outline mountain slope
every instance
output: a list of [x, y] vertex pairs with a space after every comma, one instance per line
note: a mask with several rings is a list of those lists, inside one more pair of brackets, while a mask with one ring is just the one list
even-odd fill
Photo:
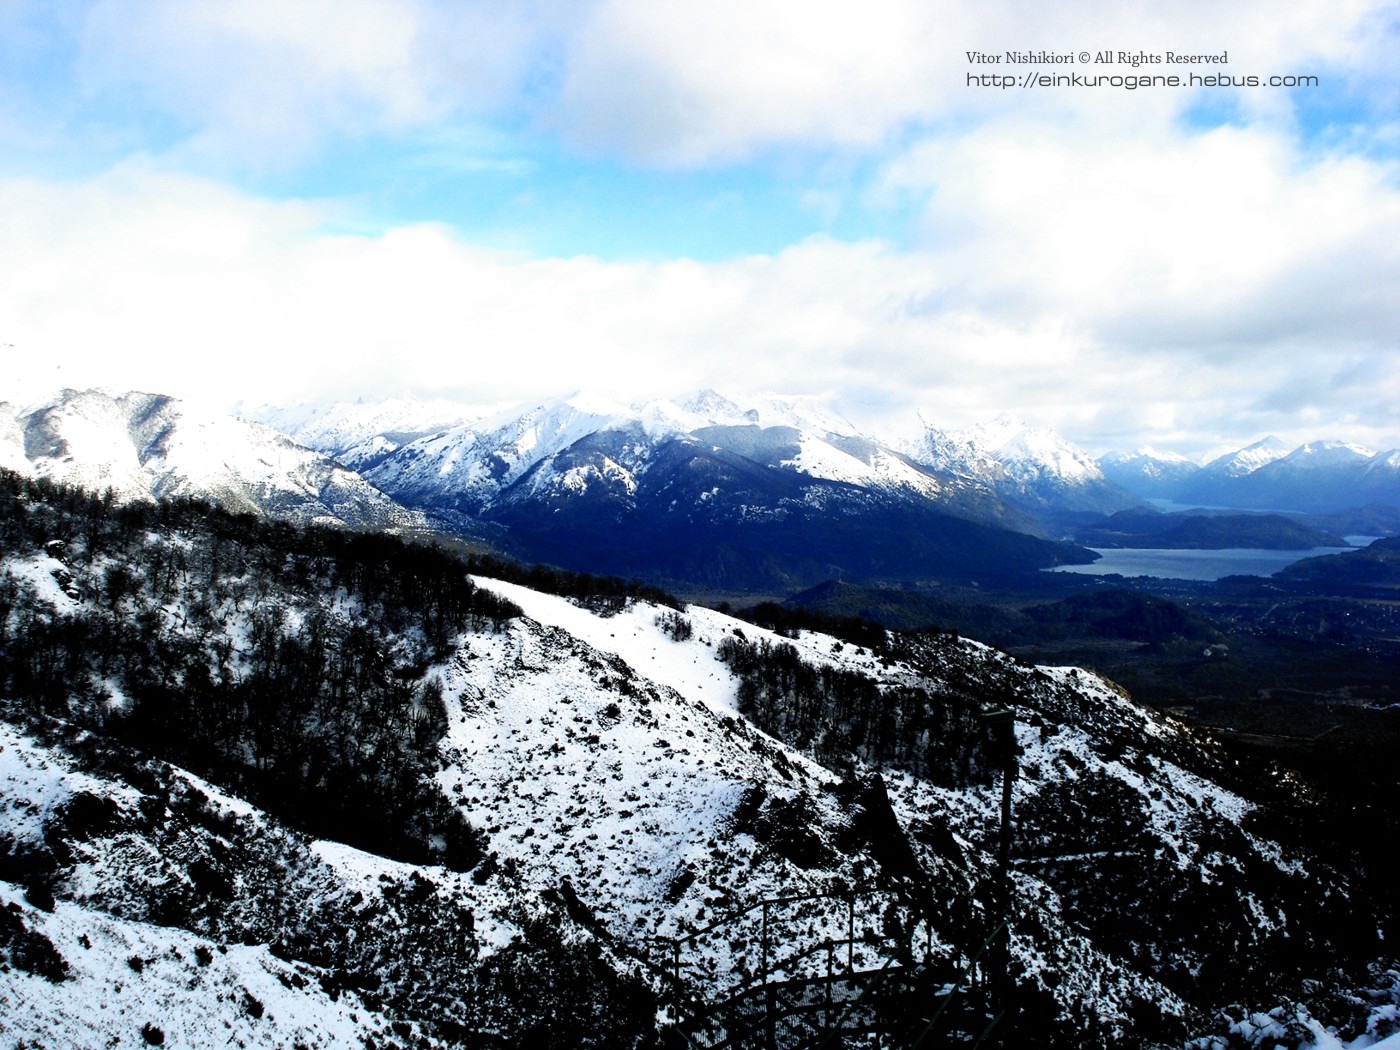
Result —
[[1035, 512], [1091, 511], [1109, 513], [1136, 505], [1140, 501], [1108, 479], [1098, 465], [1086, 454], [1049, 429], [1032, 427], [1004, 413], [989, 423], [961, 433], [946, 433], [926, 422], [924, 433], [908, 450], [916, 461], [983, 482], [1003, 498]]
[[132, 392], [116, 396], [103, 392], [66, 390], [56, 399], [32, 410], [11, 413], [0, 436], [4, 464], [18, 472], [81, 486], [98, 493], [110, 489], [118, 500], [148, 500], [185, 496], [210, 499], [230, 509], [301, 521], [319, 520], [372, 528], [423, 526], [422, 516], [406, 510], [353, 472], [269, 428], [212, 412], [167, 396]]
[[502, 542], [518, 556], [579, 569], [668, 580], [693, 587], [788, 588], [843, 576], [899, 578], [1015, 572], [1092, 557], [1082, 550], [1016, 534], [962, 513], [973, 506], [999, 505], [985, 486], [921, 469], [907, 458], [858, 435], [849, 425], [789, 403], [745, 410], [709, 393], [683, 406], [659, 402], [631, 410], [595, 397], [578, 395], [415, 441], [392, 453], [367, 472], [372, 481], [401, 501], [437, 513], [454, 513], [504, 527]]
[[1162, 452], [1147, 446], [1130, 453], [1110, 452], [1098, 459], [1098, 465], [1108, 479], [1126, 490], [1144, 498], [1172, 499], [1204, 469], [1197, 463], [1176, 453]]
[[1330, 513], [1352, 510], [1374, 504], [1392, 507], [1400, 506], [1400, 454], [1376, 453], [1356, 445], [1337, 441], [1311, 441], [1292, 450], [1272, 436], [1244, 449], [1216, 459], [1192, 475], [1162, 489], [1160, 494], [1177, 502], [1216, 506], [1301, 512]]
[[[1339, 509], [1357, 497], [1364, 472], [1375, 458], [1375, 453], [1360, 446], [1338, 441], [1315, 441], [1307, 443], [1239, 478], [1235, 487], [1236, 497], [1246, 506], [1270, 505], [1281, 508], [1320, 511]], [[1387, 500], [1384, 485], [1375, 493], [1384, 502], [1400, 503], [1400, 486], [1396, 486]]]
[[1200, 506], [1335, 514], [1372, 506], [1400, 508], [1400, 451], [1375, 453], [1360, 446], [1338, 441], [1311, 441], [1291, 450], [1277, 438], [1271, 436], [1235, 452], [1223, 455], [1200, 467], [1181, 457], [1145, 449], [1133, 454], [1109, 453], [1098, 462], [1108, 476], [1138, 496]]
[[[955, 972], [985, 941], [992, 923], [998, 760], [982, 711], [1010, 706], [1020, 747], [1012, 947], [1021, 1046], [1114, 1046], [1183, 1034], [1228, 996], [1260, 995], [1326, 967], [1375, 957], [1380, 916], [1337, 869], [1290, 838], [1291, 828], [1223, 782], [1236, 774], [1205, 743], [1081, 670], [1027, 667], [992, 649], [944, 634], [859, 643], [807, 631], [788, 637], [714, 612], [581, 593], [572, 601], [505, 581], [426, 548], [325, 530], [287, 530], [197, 509], [111, 508], [58, 488], [10, 479], [0, 533], [0, 673], [13, 735], [50, 749], [26, 768], [72, 768], [60, 789], [4, 780], [5, 879], [127, 921], [165, 923], [207, 938], [265, 945], [324, 985], [354, 988], [369, 1010], [434, 1040], [489, 1027], [519, 1046], [637, 1045], [656, 1024], [656, 996], [670, 996], [677, 949], [684, 996], [715, 1000], [751, 976], [771, 941], [774, 972], [796, 977], [824, 966], [824, 956], [789, 957], [856, 927], [852, 958], [863, 967], [914, 956], [937, 972]], [[397, 855], [398, 863], [289, 833], [278, 821]], [[220, 791], [126, 751], [131, 744], [219, 780]], [[764, 899], [816, 895], [758, 921]], [[269, 818], [219, 794], [235, 788], [276, 812]]]
[[1214, 479], [1243, 477], [1288, 454], [1289, 450], [1286, 444], [1271, 435], [1242, 449], [1218, 457], [1207, 463], [1203, 469], [1203, 476]]

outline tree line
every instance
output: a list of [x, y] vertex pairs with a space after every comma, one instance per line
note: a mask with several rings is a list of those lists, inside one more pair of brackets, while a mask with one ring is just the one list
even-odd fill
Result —
[[717, 645], [717, 654], [739, 678], [738, 702], [741, 713], [771, 735], [803, 750], [833, 770], [844, 771], [853, 756], [875, 767], [899, 768], [939, 784], [955, 787], [987, 780], [993, 767], [989, 738], [976, 694], [933, 691], [921, 685], [882, 683], [865, 673], [804, 660], [796, 647], [786, 642], [755, 641], [729, 634]]
[[[31, 710], [83, 723], [207, 777], [307, 831], [404, 860], [443, 863], [467, 871], [480, 857], [483, 840], [433, 784], [437, 745], [447, 726], [440, 685], [427, 672], [463, 632], [497, 630], [520, 609], [472, 583], [461, 560], [450, 552], [391, 536], [269, 521], [189, 499], [127, 504], [48, 481], [0, 473], [0, 554], [9, 564], [0, 575], [0, 693]], [[45, 574], [67, 599], [45, 600]]]

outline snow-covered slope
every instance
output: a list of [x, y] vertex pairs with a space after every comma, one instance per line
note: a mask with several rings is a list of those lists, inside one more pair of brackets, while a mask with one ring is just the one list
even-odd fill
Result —
[[19, 420], [20, 410], [8, 402], [0, 402], [0, 468], [26, 474], [30, 468], [24, 445], [24, 432]]
[[534, 467], [596, 432], [614, 428], [632, 418], [624, 407], [583, 393], [520, 411], [514, 409], [408, 443], [370, 470], [367, 475], [384, 489], [416, 503], [446, 502], [479, 512]]
[[1271, 435], [1242, 449], [1218, 457], [1205, 464], [1204, 474], [1209, 477], [1231, 478], [1244, 476], [1288, 454], [1288, 446], [1278, 438]]
[[[309, 1038], [331, 1039], [345, 1021], [332, 989], [354, 989], [366, 1007], [349, 1018], [387, 1043], [422, 1028], [429, 1043], [459, 1027], [506, 1026], [518, 1045], [635, 1045], [678, 967], [685, 995], [714, 1000], [743, 984], [765, 958], [779, 976], [824, 972], [828, 937], [860, 968], [911, 957], [954, 976], [991, 929], [999, 789], [984, 709], [1012, 708], [1018, 746], [1012, 964], [1021, 1013], [1062, 1045], [1107, 1046], [1190, 1034], [1195, 1008], [1221, 1005], [1222, 972], [1257, 982], [1297, 978], [1295, 943], [1309, 943], [1311, 965], [1378, 937], [1343, 875], [1318, 856], [1286, 848], [1264, 811], [1221, 783], [1231, 769], [1184, 727], [1137, 706], [1107, 681], [1075, 668], [1031, 668], [975, 642], [947, 635], [889, 636], [875, 648], [808, 631], [789, 638], [707, 609], [547, 594], [495, 578], [468, 579], [429, 551], [345, 539], [342, 565], [324, 536], [302, 548], [285, 529], [266, 550], [256, 528], [204, 536], [199, 517], [66, 529], [68, 544], [48, 542], [67, 510], [28, 496], [11, 504], [3, 569], [3, 678], [15, 688], [0, 749], [0, 839], [33, 908], [56, 899], [51, 919], [19, 908], [19, 929], [43, 936], [76, 974], [71, 990], [30, 969], [0, 982], [29, 1007], [17, 1036], [60, 1045], [113, 971], [72, 956], [83, 923], [105, 944], [128, 942], [142, 980], [118, 1035], [186, 1032], [177, 1014], [200, 973], [200, 944], [248, 945], [203, 977], [216, 1001], [189, 1013], [219, 1024], [242, 1004], [247, 1045], [278, 1045], [298, 1017]], [[295, 808], [308, 795], [330, 808], [344, 792], [401, 808], [353, 820], [419, 826], [439, 800], [480, 834], [461, 871], [399, 863], [305, 837], [187, 773], [128, 755], [103, 739], [135, 735], [144, 749], [218, 758], [209, 767], [314, 824], [325, 814]], [[574, 1043], [530, 1043], [543, 1015], [573, 1018]], [[304, 1011], [268, 988], [283, 979], [307, 992]], [[445, 848], [432, 830], [420, 844], [435, 856]]]
[[270, 426], [308, 447], [334, 455], [375, 436], [385, 436], [401, 440], [437, 432], [484, 418], [500, 407], [464, 404], [440, 399], [424, 400], [401, 398], [373, 401], [335, 402], [328, 405], [262, 406], [243, 409], [240, 416]]
[[[710, 390], [682, 403], [654, 401], [630, 407], [591, 394], [578, 393], [523, 409], [516, 409], [420, 439], [394, 451], [367, 472], [369, 477], [388, 492], [418, 502], [445, 502], [482, 512], [530, 473], [537, 476], [530, 491], [538, 494], [553, 488], [537, 478], [549, 472], [549, 462], [585, 440], [616, 444], [610, 435], [625, 435], [624, 450], [612, 464], [628, 475], [625, 484], [634, 490], [660, 447], [669, 442], [696, 443], [742, 455], [768, 467], [865, 488], [936, 500], [944, 493], [939, 481], [892, 451], [859, 434], [851, 424], [811, 401], [773, 397], [758, 399], [743, 407]], [[577, 467], [567, 488], [576, 490], [587, 481], [587, 472]]]
[[1139, 500], [1109, 480], [1089, 455], [1048, 428], [1033, 427], [1006, 413], [989, 422], [961, 432], [945, 432], [924, 419], [924, 432], [908, 449], [916, 461], [982, 482], [1006, 500], [1039, 510], [1089, 510], [1109, 513], [1134, 505]]
[[165, 396], [135, 392], [117, 395], [95, 390], [67, 390], [52, 401], [21, 413], [0, 415], [0, 466], [101, 492], [110, 489], [121, 502], [187, 496], [208, 499], [232, 509], [300, 520], [319, 520], [371, 527], [422, 525], [421, 515], [407, 511], [352, 471], [268, 427], [238, 419]]
[[1089, 457], [1053, 431], [1042, 427], [1033, 427], [1009, 414], [1001, 414], [989, 423], [973, 427], [969, 434], [972, 444], [992, 451], [996, 458], [1006, 465], [1012, 476], [1028, 483], [1054, 477], [1064, 483], [1080, 483], [1101, 478], [1101, 472]]
[[61, 725], [37, 729], [0, 723], [0, 841], [6, 848], [6, 879], [0, 879], [0, 1037], [8, 1047], [163, 1047], [198, 1049], [221, 1044], [266, 1048], [376, 1046], [397, 1050], [460, 1046], [474, 1031], [500, 1029], [503, 1012], [480, 1000], [492, 998], [489, 981], [473, 976], [472, 968], [494, 957], [499, 962], [522, 941], [521, 919], [550, 923], [559, 934], [590, 940], [557, 905], [496, 879], [489, 884], [437, 868], [412, 866], [292, 832], [254, 807], [179, 769], [136, 761]]
[[1173, 499], [1215, 505], [1262, 509], [1325, 512], [1351, 509], [1374, 503], [1400, 507], [1400, 470], [1394, 453], [1377, 453], [1356, 444], [1332, 440], [1311, 441], [1289, 451], [1278, 439], [1268, 438], [1246, 449], [1215, 460], [1182, 485]]
[[49, 911], [33, 907], [13, 884], [0, 882], [0, 903], [12, 932], [22, 930], [29, 945], [51, 945], [53, 966], [61, 981], [18, 964], [0, 969], [0, 1034], [10, 1046], [55, 1047], [142, 1047], [156, 1045], [178, 1050], [201, 1050], [217, 1041], [245, 1047], [326, 1047], [399, 1044], [387, 1018], [368, 1008], [353, 992], [333, 996], [322, 987], [315, 970], [274, 957], [267, 945], [218, 944], [181, 928], [129, 920], [98, 909], [59, 900]]
[[1144, 447], [1132, 452], [1110, 452], [1099, 458], [1098, 465], [1108, 479], [1140, 497], [1171, 499], [1188, 482], [1202, 470], [1201, 465], [1177, 453], [1160, 451], [1151, 447]]

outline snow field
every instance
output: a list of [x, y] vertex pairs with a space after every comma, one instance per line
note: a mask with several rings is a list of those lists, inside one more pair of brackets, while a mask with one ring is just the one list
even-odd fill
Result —
[[265, 946], [217, 945], [181, 929], [125, 920], [59, 900], [50, 914], [27, 905], [17, 887], [0, 881], [0, 908], [17, 907], [25, 926], [49, 939], [67, 964], [68, 978], [55, 983], [15, 967], [0, 968], [0, 1035], [9, 1047], [146, 1047], [154, 1044], [177, 1050], [202, 1050], [214, 1046], [335, 1048], [385, 1040], [390, 1034], [382, 1018], [364, 1009], [352, 992], [333, 999], [320, 988], [311, 970], [274, 958]]

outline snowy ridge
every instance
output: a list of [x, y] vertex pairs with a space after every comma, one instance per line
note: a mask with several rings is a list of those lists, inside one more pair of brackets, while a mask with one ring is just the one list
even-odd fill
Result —
[[[604, 924], [620, 936], [675, 936], [767, 896], [827, 891], [841, 878], [861, 885], [874, 873], [869, 857], [832, 855], [820, 868], [804, 869], [735, 825], [735, 815], [758, 784], [769, 803], [801, 799], [818, 837], [847, 819], [828, 792], [838, 779], [805, 756], [747, 725], [736, 713], [734, 676], [714, 657], [714, 645], [734, 622], [716, 613], [688, 609], [697, 634], [689, 642], [671, 642], [656, 623], [663, 610], [642, 602], [606, 619], [558, 598], [485, 579], [480, 584], [529, 605], [528, 616], [503, 634], [470, 641], [440, 673], [452, 715], [439, 782], [472, 822], [492, 831], [492, 849], [540, 890], [565, 877]], [[715, 941], [687, 962], [722, 985], [737, 967], [755, 964], [751, 953]], [[803, 919], [803, 937], [837, 936], [844, 914], [834, 907]]]
[[[3, 428], [4, 458], [18, 473], [47, 478], [98, 493], [110, 490], [119, 501], [148, 501], [179, 496], [207, 499], [235, 510], [292, 518], [379, 527], [422, 525], [422, 517], [402, 508], [351, 470], [263, 425], [248, 422], [161, 395], [68, 390], [53, 401], [13, 417]], [[17, 444], [23, 452], [22, 463], [14, 452]]]
[[[585, 391], [505, 412], [400, 444], [397, 436], [386, 432], [371, 436], [356, 432], [356, 443], [327, 450], [358, 468], [379, 487], [405, 501], [488, 514], [498, 502], [520, 507], [532, 500], [585, 495], [594, 484], [609, 492], [618, 485], [630, 495], [643, 485], [642, 475], [664, 446], [698, 441], [704, 446], [744, 456], [769, 468], [862, 488], [899, 498], [942, 501], [947, 486], [893, 451], [859, 434], [854, 426], [813, 399], [764, 395], [741, 404], [713, 391], [704, 391], [684, 401], [654, 400], [629, 407]], [[584, 462], [599, 448], [610, 449], [608, 463]]]
[[1147, 499], [1158, 498], [1170, 499], [1182, 486], [1200, 473], [1202, 469], [1198, 463], [1176, 453], [1160, 451], [1151, 447], [1144, 447], [1130, 453], [1111, 452], [1099, 458], [1098, 465], [1108, 479], [1125, 489]]
[[369, 478], [389, 492], [412, 494], [416, 500], [439, 494], [478, 510], [537, 465], [580, 440], [629, 418], [627, 411], [620, 405], [581, 393], [520, 411], [511, 410], [411, 442], [368, 471]]
[[959, 432], [943, 431], [921, 415], [925, 432], [905, 448], [914, 460], [931, 468], [975, 481], [1011, 502], [1030, 508], [1090, 510], [1109, 512], [1132, 506], [1138, 500], [1109, 480], [1094, 459], [1050, 429], [1031, 426], [1007, 413], [987, 423]]
[[391, 398], [381, 401], [336, 402], [329, 405], [306, 404], [288, 407], [263, 406], [247, 409], [240, 413], [242, 417], [272, 427], [306, 446], [333, 456], [378, 436], [389, 438], [396, 447], [405, 440], [434, 433], [475, 422], [501, 410], [501, 406], [468, 405], [441, 399], [427, 400]]
[[1026, 482], [1034, 482], [1053, 477], [1064, 484], [1101, 479], [1102, 475], [1097, 466], [1085, 453], [1048, 428], [1032, 427], [1013, 416], [1001, 414], [989, 423], [972, 428], [967, 435], [972, 444], [988, 451], [1008, 468], [1013, 477]]
[[1125, 474], [1135, 471], [1147, 478], [1160, 479], [1176, 475], [1184, 476], [1201, 468], [1196, 462], [1178, 453], [1160, 451], [1150, 446], [1144, 446], [1132, 452], [1110, 452], [1101, 457], [1098, 462], [1101, 469], [1112, 467]]
[[[522, 606], [531, 620], [499, 642], [491, 669], [492, 654], [477, 650], [443, 676], [463, 707], [450, 738], [463, 768], [491, 770], [483, 779], [501, 784], [494, 800], [465, 788], [473, 815], [527, 830], [497, 844], [527, 865], [554, 856], [577, 887], [595, 887], [590, 903], [609, 924], [674, 933], [715, 917], [717, 900], [733, 908], [762, 895], [816, 890], [834, 872], [798, 870], [732, 836], [717, 870], [714, 851], [746, 782], [784, 783], [784, 792], [819, 800], [833, 775], [781, 742], [767, 737], [768, 755], [785, 754], [786, 777], [774, 776], [773, 758], [735, 748], [736, 682], [715, 654], [719, 640], [739, 629], [752, 640], [791, 644], [812, 663], [871, 674], [890, 684], [928, 682], [933, 669], [890, 660], [809, 632], [788, 640], [697, 606], [684, 611], [695, 633], [683, 642], [669, 639], [658, 624], [663, 611], [641, 602], [605, 618], [566, 601], [496, 581], [479, 580]], [[1016, 787], [1016, 809], [1034, 813], [1037, 797], [1056, 802], [1066, 787], [1059, 771], [1078, 770], [1073, 779], [1110, 781], [1143, 801], [1142, 829], [1162, 846], [1162, 863], [1189, 882], [1235, 862], [1201, 849], [1193, 827], [1220, 822], [1239, 827], [1254, 807], [1203, 776], [1148, 751], [1189, 753], [1192, 746], [1179, 728], [1150, 716], [1105, 682], [1074, 668], [1039, 668], [1029, 673], [1048, 690], [1038, 702], [1049, 716], [1065, 719], [1050, 736], [1032, 720], [1019, 728], [1024, 772]], [[890, 774], [891, 798], [903, 824], [917, 829], [933, 813], [944, 813], [962, 842], [984, 841], [995, 820], [995, 793], [948, 790], [906, 775]], [[1058, 968], [1070, 956], [1089, 969], [1114, 971], [1112, 992], [1072, 981], [1054, 990], [1067, 1001], [1104, 997], [1104, 1002], [1144, 997], [1169, 1010], [1185, 1010], [1179, 999], [1148, 978], [1120, 973], [1093, 943], [1068, 928], [1060, 930], [1060, 963], [1049, 964], [1045, 942], [1019, 941], [1027, 972]], [[588, 694], [600, 660], [603, 667], [640, 675], [641, 704]], [[1100, 741], [1107, 729], [1144, 742], [1142, 754], [1105, 755]], [[1255, 844], [1283, 879], [1307, 877], [1265, 840]], [[695, 964], [717, 975], [740, 962], [713, 944]], [[1029, 899], [1052, 900], [1058, 891], [1024, 872], [1019, 883]], [[522, 767], [536, 770], [531, 787], [513, 800], [502, 790]], [[835, 935], [821, 924], [841, 917], [809, 917], [807, 936]], [[998, 663], [995, 651], [964, 641], [967, 656]], [[810, 817], [820, 824], [844, 819], [820, 804]], [[854, 857], [845, 877], [869, 876], [871, 870]], [[658, 910], [658, 896], [670, 900], [681, 883], [686, 888], [673, 908]], [[742, 885], [726, 877], [738, 861], [748, 867]], [[600, 704], [615, 710], [599, 724]], [[931, 871], [947, 862], [926, 855]], [[576, 661], [581, 673], [569, 678], [566, 668]], [[503, 805], [514, 817], [500, 821]], [[579, 835], [590, 845], [578, 853]]]
[[1181, 458], [1146, 450], [1133, 454], [1109, 453], [1098, 461], [1108, 476], [1125, 488], [1147, 498], [1163, 498], [1179, 503], [1215, 507], [1304, 512], [1335, 513], [1375, 504], [1400, 507], [1400, 456], [1394, 451], [1377, 453], [1357, 444], [1331, 440], [1310, 441], [1292, 450], [1273, 436], [1199, 466]]
[[1204, 469], [1206, 474], [1230, 477], [1238, 477], [1250, 473], [1286, 455], [1289, 451], [1286, 445], [1276, 437], [1270, 435], [1251, 445], [1232, 453], [1225, 454], [1207, 463]]
[[1373, 451], [1357, 444], [1333, 440], [1321, 440], [1305, 443], [1274, 462], [1279, 465], [1273, 469], [1282, 469], [1284, 465], [1294, 468], [1310, 470], [1357, 466], [1361, 462], [1373, 459], [1377, 454]]
[[936, 501], [943, 494], [943, 487], [937, 479], [918, 469], [897, 453], [857, 438], [843, 440], [821, 439], [804, 431], [799, 438], [799, 453], [791, 459], [782, 461], [781, 465], [811, 476], [879, 490], [915, 493]]
[[1400, 507], [1400, 472], [1388, 456], [1352, 443], [1330, 440], [1311, 441], [1289, 451], [1272, 437], [1234, 455], [1215, 460], [1194, 477], [1186, 480], [1172, 499], [1219, 505], [1266, 509], [1327, 512], [1351, 509], [1374, 503]]

